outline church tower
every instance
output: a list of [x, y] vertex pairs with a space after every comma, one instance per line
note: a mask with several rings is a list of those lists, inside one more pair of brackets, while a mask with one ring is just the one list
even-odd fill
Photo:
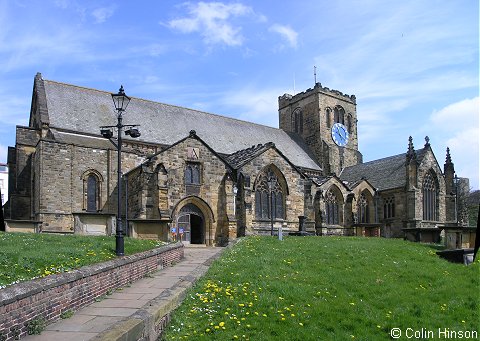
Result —
[[362, 162], [362, 156], [358, 149], [356, 97], [343, 94], [339, 91], [323, 87], [320, 83], [316, 83], [315, 87], [295, 95], [285, 94], [279, 97], [279, 127], [286, 132], [299, 135], [305, 142], [316, 156], [317, 161], [322, 167], [324, 175], [334, 174], [339, 175], [343, 169]]

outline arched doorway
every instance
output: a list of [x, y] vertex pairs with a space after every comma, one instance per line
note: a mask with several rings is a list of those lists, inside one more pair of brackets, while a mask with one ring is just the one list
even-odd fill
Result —
[[189, 203], [182, 207], [178, 214], [177, 223], [179, 233], [183, 228], [184, 234], [183, 241], [188, 242], [192, 244], [205, 244], [205, 219], [203, 213], [195, 204]]

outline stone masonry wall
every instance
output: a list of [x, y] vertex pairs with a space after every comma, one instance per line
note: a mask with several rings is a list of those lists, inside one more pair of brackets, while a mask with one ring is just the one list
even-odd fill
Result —
[[28, 220], [32, 218], [31, 205], [31, 200], [32, 160], [39, 137], [39, 131], [31, 128], [23, 127], [18, 126], [16, 130], [16, 144], [15, 149], [9, 150], [9, 203], [8, 218]]
[[255, 194], [254, 187], [257, 177], [264, 168], [271, 164], [275, 165], [284, 176], [288, 187], [289, 194], [285, 196], [285, 206], [287, 227], [292, 230], [298, 230], [298, 216], [303, 215], [307, 215], [304, 210], [305, 208], [305, 180], [275, 149], [271, 148], [247, 164], [243, 166], [240, 170], [243, 174], [250, 177], [250, 187], [246, 187], [244, 190], [245, 195], [244, 199], [246, 207], [246, 224], [247, 228], [253, 227], [253, 230], [247, 230], [247, 233], [254, 233], [254, 230], [262, 231], [270, 230], [270, 221], [265, 221], [257, 220], [255, 216]]
[[[101, 176], [99, 185], [101, 189], [99, 211], [106, 213], [116, 212], [117, 202], [117, 153], [113, 150], [59, 143], [53, 141], [41, 140], [37, 148], [37, 156], [39, 160], [35, 169], [35, 183], [41, 183], [41, 186], [35, 186], [35, 196], [38, 200], [35, 219], [43, 222], [42, 231], [70, 232], [74, 231], [74, 221], [72, 213], [85, 212], [84, 189], [84, 176], [92, 170]], [[143, 160], [142, 156], [122, 151], [122, 168], [125, 172], [139, 164]]]
[[183, 244], [177, 243], [134, 255], [120, 258], [103, 263], [85, 267], [66, 273], [54, 275], [32, 281], [16, 284], [0, 290], [0, 340], [8, 341], [15, 340], [26, 335], [28, 324], [40, 317], [49, 323], [59, 319], [62, 313], [70, 310], [74, 311], [93, 302], [96, 298], [104, 295], [108, 292], [129, 284], [160, 268], [171, 266], [183, 258], [184, 254]]

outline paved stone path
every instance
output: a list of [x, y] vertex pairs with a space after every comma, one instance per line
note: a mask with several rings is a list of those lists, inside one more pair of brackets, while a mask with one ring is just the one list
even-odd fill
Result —
[[149, 302], [158, 297], [166, 291], [175, 289], [177, 285], [186, 278], [192, 281], [192, 276], [197, 277], [201, 276], [213, 259], [219, 255], [223, 248], [211, 247], [192, 247], [186, 246], [184, 252], [185, 258], [174, 266], [159, 270], [148, 277], [138, 280], [129, 286], [117, 291], [98, 302], [93, 303], [75, 312], [72, 317], [60, 320], [47, 326], [45, 330], [39, 335], [30, 335], [21, 339], [27, 341], [84, 341], [96, 338], [101, 334], [116, 328], [116, 324], [134, 314], [142, 308], [149, 306]]

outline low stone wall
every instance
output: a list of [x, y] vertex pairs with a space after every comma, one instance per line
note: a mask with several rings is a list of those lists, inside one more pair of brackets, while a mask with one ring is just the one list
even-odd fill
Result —
[[0, 341], [16, 340], [27, 334], [28, 325], [40, 318], [49, 323], [59, 319], [61, 314], [69, 310], [75, 311], [84, 306], [94, 302], [96, 298], [100, 297], [117, 288], [123, 287], [162, 267], [170, 266], [182, 259], [184, 254], [182, 243], [176, 243], [141, 253], [116, 259], [102, 263], [84, 267], [67, 273], [52, 275], [44, 278], [16, 284], [0, 290]]

